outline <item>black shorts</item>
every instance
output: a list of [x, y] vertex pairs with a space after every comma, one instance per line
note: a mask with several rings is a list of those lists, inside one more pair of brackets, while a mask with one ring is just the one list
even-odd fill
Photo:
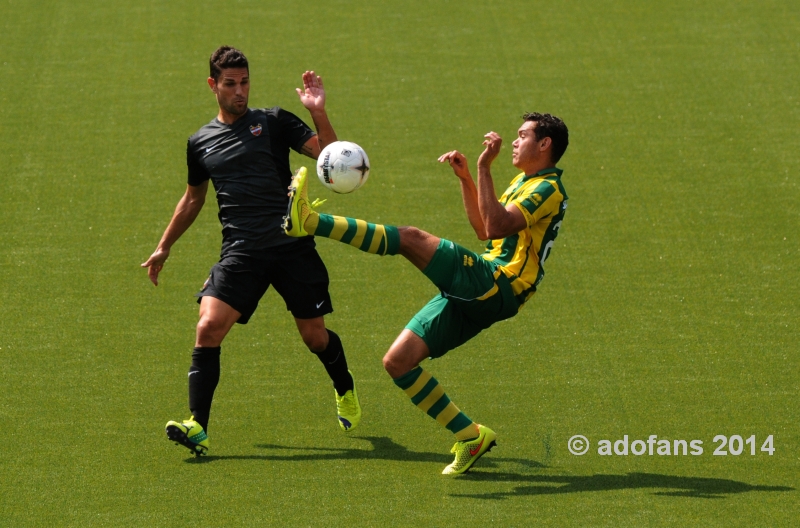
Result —
[[225, 257], [212, 267], [210, 274], [197, 297], [210, 296], [221, 300], [242, 314], [237, 323], [246, 324], [254, 312], [260, 300], [271, 284], [285, 301], [287, 309], [297, 319], [310, 319], [326, 315], [333, 311], [328, 289], [329, 281], [327, 270], [313, 243], [295, 243], [279, 247], [257, 256], [234, 255]]

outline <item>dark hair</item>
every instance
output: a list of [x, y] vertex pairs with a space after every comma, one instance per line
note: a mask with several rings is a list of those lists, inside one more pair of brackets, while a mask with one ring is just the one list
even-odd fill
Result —
[[550, 137], [552, 141], [551, 155], [551, 159], [554, 164], [558, 162], [566, 150], [569, 143], [568, 130], [564, 122], [559, 118], [550, 114], [533, 113], [526, 113], [521, 117], [526, 121], [532, 121], [537, 123], [534, 131], [537, 142], [546, 137]]
[[239, 50], [230, 46], [220, 46], [217, 50], [213, 52], [210, 58], [210, 76], [217, 82], [223, 69], [232, 68], [247, 68], [249, 73], [249, 67], [247, 59], [243, 53]]

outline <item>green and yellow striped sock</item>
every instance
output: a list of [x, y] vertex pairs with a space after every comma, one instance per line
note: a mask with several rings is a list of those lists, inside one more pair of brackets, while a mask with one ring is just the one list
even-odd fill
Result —
[[304, 223], [305, 230], [311, 235], [325, 237], [349, 244], [365, 252], [381, 255], [396, 255], [399, 250], [400, 238], [398, 230], [395, 226], [369, 223], [362, 220], [325, 214], [311, 214]]
[[407, 373], [395, 379], [394, 383], [406, 393], [414, 404], [454, 434], [459, 441], [470, 440], [479, 436], [476, 424], [455, 406], [446, 394], [437, 380], [419, 366]]

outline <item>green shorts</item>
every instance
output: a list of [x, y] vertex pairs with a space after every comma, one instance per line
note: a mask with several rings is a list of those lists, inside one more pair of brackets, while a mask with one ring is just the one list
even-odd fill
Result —
[[505, 275], [492, 264], [471, 251], [442, 238], [431, 261], [423, 272], [442, 292], [436, 296], [413, 317], [406, 327], [424, 340], [429, 349], [431, 358], [439, 357], [464, 343], [496, 322], [509, 318], [516, 314], [520, 306]]

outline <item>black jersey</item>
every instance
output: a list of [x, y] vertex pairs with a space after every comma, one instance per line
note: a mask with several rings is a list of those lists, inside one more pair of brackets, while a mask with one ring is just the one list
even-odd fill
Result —
[[188, 185], [196, 186], [211, 178], [216, 194], [223, 237], [221, 255], [256, 254], [268, 248], [296, 242], [302, 240], [286, 236], [281, 227], [288, 204], [288, 189], [292, 175], [289, 160], [289, 148], [298, 151], [315, 133], [297, 116], [278, 107], [268, 109], [248, 109], [247, 114], [228, 125], [214, 119], [189, 138], [187, 148]]

